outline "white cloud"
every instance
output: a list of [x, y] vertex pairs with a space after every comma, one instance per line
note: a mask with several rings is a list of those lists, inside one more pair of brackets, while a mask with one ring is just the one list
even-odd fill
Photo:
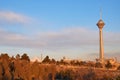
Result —
[[0, 11], [0, 21], [1, 23], [5, 23], [16, 24], [17, 23], [22, 24], [26, 24], [30, 23], [32, 19], [31, 18], [21, 14], [10, 11]]

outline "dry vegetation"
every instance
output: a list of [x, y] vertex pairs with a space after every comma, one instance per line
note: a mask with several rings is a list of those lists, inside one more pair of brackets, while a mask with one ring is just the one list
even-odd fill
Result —
[[71, 64], [68, 64], [61, 60], [62, 61], [55, 61], [54, 59], [50, 60], [48, 56], [44, 59], [42, 63], [36, 61], [34, 62], [30, 62], [29, 56], [26, 55], [28, 54], [23, 54], [22, 56], [18, 55], [17, 54], [15, 58], [13, 57], [9, 57], [8, 54], [1, 54], [0, 57], [0, 80], [120, 80], [120, 70], [118, 66], [118, 70], [113, 70], [98, 68], [95, 67], [95, 64], [82, 62], [77, 62], [75, 63], [71, 62]]

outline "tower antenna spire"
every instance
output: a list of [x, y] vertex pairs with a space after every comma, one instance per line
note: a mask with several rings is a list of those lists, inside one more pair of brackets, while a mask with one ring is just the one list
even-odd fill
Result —
[[100, 8], [100, 19], [102, 19], [102, 8]]

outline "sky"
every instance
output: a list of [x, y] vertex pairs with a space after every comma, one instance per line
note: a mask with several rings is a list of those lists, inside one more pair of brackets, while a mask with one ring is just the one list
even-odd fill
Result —
[[59, 60], [65, 56], [66, 58], [71, 59], [90, 60], [94, 60], [99, 57], [99, 30], [96, 24], [99, 21], [100, 17], [100, 12], [102, 16], [102, 20], [106, 23], [103, 29], [104, 49], [105, 58], [115, 58], [115, 56], [118, 60], [120, 57], [120, 23], [119, 25], [120, 19], [120, 0], [33, 0], [0, 0], [0, 53], [7, 53], [11, 56], [15, 56], [17, 54], [21, 54], [26, 53], [31, 57], [29, 58], [34, 59], [36, 57], [40, 58], [41, 54], [43, 55], [43, 59], [47, 54], [50, 58], [53, 58], [57, 60]]

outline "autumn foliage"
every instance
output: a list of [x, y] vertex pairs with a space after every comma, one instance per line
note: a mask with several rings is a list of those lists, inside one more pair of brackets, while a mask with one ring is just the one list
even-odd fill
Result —
[[[23, 54], [21, 57], [18, 53], [16, 56], [17, 57], [9, 57], [9, 55], [7, 54], [1, 54], [0, 57], [0, 80], [120, 80], [120, 71], [118, 70], [114, 71], [106, 69], [107, 70], [104, 70], [100, 68], [96, 68], [95, 64], [96, 65], [98, 66], [101, 64], [96, 64], [81, 62], [75, 62], [73, 61], [69, 64], [61, 60], [62, 61], [55, 61], [54, 59], [50, 59], [49, 56], [46, 56], [42, 62], [34, 61], [36, 62], [31, 62], [29, 56], [27, 54]], [[109, 65], [111, 64], [105, 65], [110, 68]]]

